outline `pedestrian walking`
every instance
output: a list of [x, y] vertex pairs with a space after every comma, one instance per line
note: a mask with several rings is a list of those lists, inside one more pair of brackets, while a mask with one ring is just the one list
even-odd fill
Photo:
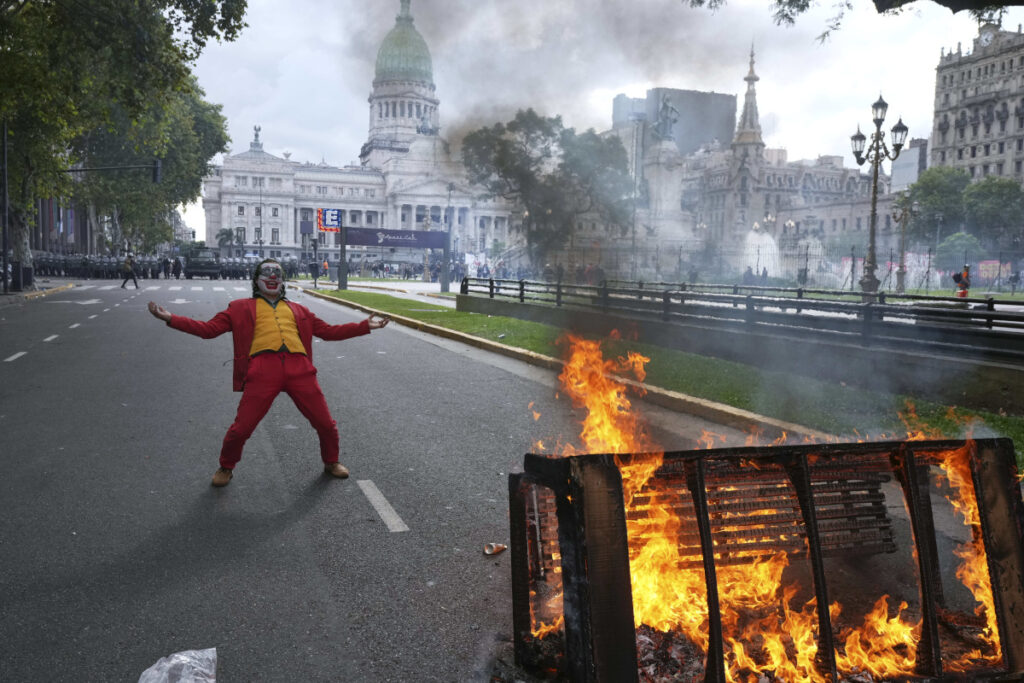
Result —
[[252, 280], [252, 298], [233, 300], [227, 308], [205, 322], [175, 315], [153, 302], [148, 303], [149, 312], [172, 328], [204, 338], [212, 338], [231, 331], [234, 349], [233, 390], [242, 392], [235, 419], [223, 439], [218, 467], [211, 482], [216, 487], [227, 486], [233, 475], [233, 470], [241, 458], [243, 446], [281, 391], [286, 392], [317, 432], [320, 444], [320, 454], [326, 474], [339, 478], [349, 477], [349, 470], [339, 462], [339, 434], [316, 376], [317, 372], [312, 362], [313, 335], [328, 341], [352, 338], [386, 326], [390, 319], [373, 315], [358, 323], [332, 325], [322, 320], [304, 306], [286, 300], [283, 267], [275, 259], [266, 259], [256, 267]]
[[138, 289], [138, 285], [135, 273], [135, 260], [132, 254], [129, 253], [126, 257], [123, 263], [122, 268], [124, 278], [120, 288], [126, 288], [126, 284], [129, 279], [133, 281], [135, 288]]
[[176, 257], [173, 262], [172, 268], [172, 272], [175, 279], [179, 279], [182, 272], [182, 264], [180, 258]]

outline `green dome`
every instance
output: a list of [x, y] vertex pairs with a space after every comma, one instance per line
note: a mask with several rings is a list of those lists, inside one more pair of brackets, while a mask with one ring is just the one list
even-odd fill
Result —
[[410, 0], [402, 0], [400, 13], [396, 18], [396, 25], [383, 40], [377, 56], [375, 75], [375, 82], [402, 80], [406, 81], [411, 80], [432, 83], [432, 60], [426, 43], [413, 25], [413, 19], [409, 10]]

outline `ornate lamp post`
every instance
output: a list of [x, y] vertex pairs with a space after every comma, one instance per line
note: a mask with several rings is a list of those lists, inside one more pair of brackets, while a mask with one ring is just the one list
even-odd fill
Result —
[[454, 182], [447, 185], [448, 197], [446, 215], [446, 233], [443, 254], [441, 271], [439, 275], [440, 289], [441, 293], [448, 293], [450, 290], [449, 276], [451, 267], [451, 238], [453, 219], [451, 200], [452, 193], [455, 188]]
[[897, 294], [905, 294], [905, 284], [906, 266], [905, 262], [906, 250], [906, 234], [907, 224], [910, 218], [917, 211], [918, 206], [917, 202], [910, 203], [904, 193], [893, 213], [893, 218], [900, 226], [901, 235], [900, 240], [900, 244], [899, 263], [897, 271]]
[[873, 122], [876, 128], [871, 137], [871, 142], [865, 154], [866, 136], [858, 130], [851, 138], [852, 150], [858, 165], [863, 165], [866, 161], [872, 164], [872, 192], [869, 228], [869, 244], [860, 285], [863, 292], [872, 293], [878, 290], [879, 281], [875, 275], [877, 265], [876, 253], [877, 202], [879, 169], [884, 159], [894, 160], [898, 157], [909, 130], [900, 118], [891, 131], [893, 148], [891, 152], [886, 146], [881, 128], [884, 121], [888, 105], [881, 96], [872, 107]]

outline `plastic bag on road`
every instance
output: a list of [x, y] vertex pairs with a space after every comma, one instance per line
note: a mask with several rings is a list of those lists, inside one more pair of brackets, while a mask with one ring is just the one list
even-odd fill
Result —
[[193, 650], [178, 652], [162, 658], [141, 674], [138, 683], [216, 683], [216, 648], [202, 650]]

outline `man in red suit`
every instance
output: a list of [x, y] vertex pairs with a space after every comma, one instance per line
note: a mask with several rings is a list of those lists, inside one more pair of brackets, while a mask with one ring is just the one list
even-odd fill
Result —
[[148, 304], [149, 311], [172, 328], [204, 338], [213, 338], [231, 330], [233, 342], [233, 390], [243, 392], [235, 419], [225, 435], [220, 454], [220, 465], [211, 482], [215, 486], [225, 486], [231, 481], [234, 468], [241, 458], [243, 446], [281, 391], [285, 391], [317, 431], [325, 473], [345, 479], [350, 473], [339, 461], [339, 435], [316, 377], [317, 372], [312, 363], [313, 335], [325, 340], [341, 340], [367, 334], [388, 324], [389, 318], [372, 315], [358, 323], [330, 325], [303, 306], [286, 300], [283, 267], [274, 259], [265, 259], [253, 272], [253, 298], [233, 300], [226, 309], [205, 322], [175, 315], [152, 302]]

